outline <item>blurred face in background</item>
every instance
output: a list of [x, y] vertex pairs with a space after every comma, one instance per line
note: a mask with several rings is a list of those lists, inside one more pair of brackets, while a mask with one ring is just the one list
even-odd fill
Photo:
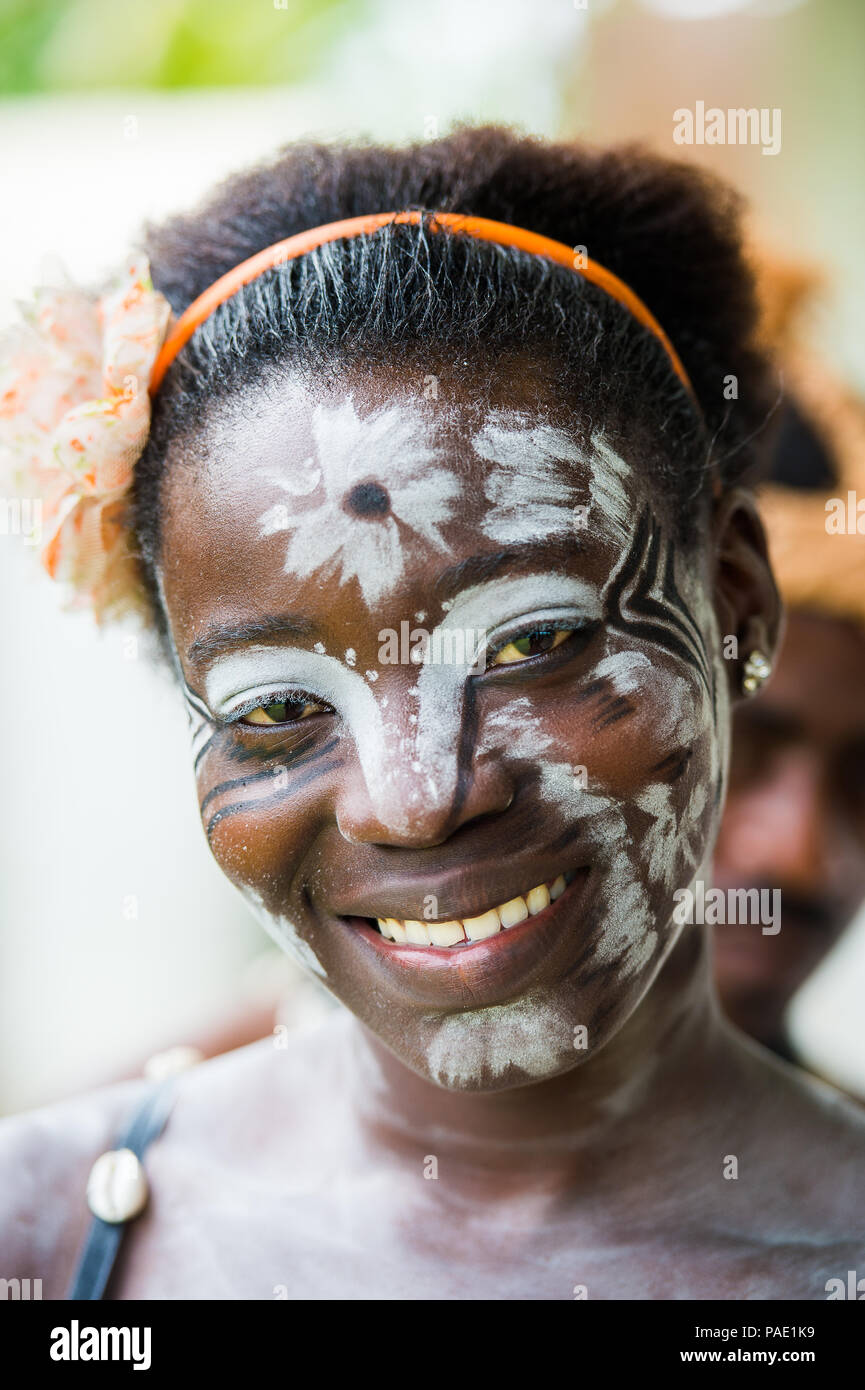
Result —
[[865, 899], [865, 626], [818, 614], [793, 609], [772, 681], [759, 697], [738, 707], [734, 720], [729, 792], [716, 852], [714, 883], [719, 888], [760, 888], [781, 890], [781, 930], [764, 935], [759, 924], [718, 925], [714, 932], [716, 981], [724, 1009], [738, 1026], [769, 1045], [782, 1041], [784, 1011], [793, 994], [829, 951]]

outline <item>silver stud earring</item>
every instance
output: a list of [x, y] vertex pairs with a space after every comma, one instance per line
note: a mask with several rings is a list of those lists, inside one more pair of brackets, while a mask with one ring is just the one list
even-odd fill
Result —
[[771, 673], [772, 666], [762, 651], [755, 649], [749, 655], [744, 665], [741, 684], [743, 692], [750, 695], [759, 691], [768, 679]]

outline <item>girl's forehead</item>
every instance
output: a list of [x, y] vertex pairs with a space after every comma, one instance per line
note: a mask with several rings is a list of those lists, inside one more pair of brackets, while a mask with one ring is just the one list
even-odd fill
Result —
[[385, 384], [332, 383], [327, 389], [300, 381], [261, 391], [214, 416], [167, 479], [163, 533], [163, 585], [171, 616], [198, 611], [212, 599], [269, 594], [271, 604], [287, 591], [308, 595], [314, 604], [342, 602], [358, 594], [369, 613], [434, 585], [442, 574], [470, 561], [500, 565], [513, 552], [549, 550], [553, 566], [560, 569], [563, 553], [604, 553], [608, 561], [628, 543], [640, 487], [631, 467], [598, 431], [581, 440], [563, 409], [524, 391], [513, 400], [479, 400], [470, 389], [445, 400], [432, 389], [426, 395], [392, 382]]
[[[224, 517], [253, 509], [275, 489], [285, 508], [306, 511], [325, 495], [358, 516], [385, 515], [381, 491], [370, 485], [425, 491], [431, 506], [437, 491], [460, 495], [460, 507], [482, 512], [497, 501], [529, 507], [532, 501], [577, 504], [579, 494], [596, 488], [596, 520], [611, 507], [625, 513], [643, 480], [598, 423], [588, 423], [528, 363], [522, 377], [506, 371], [480, 390], [465, 376], [370, 371], [335, 380], [314, 379], [299, 372], [230, 397], [209, 409], [194, 434], [169, 451], [163, 535], [192, 511]], [[523, 535], [539, 516], [524, 516]]]
[[264, 469], [294, 471], [312, 454], [326, 458], [333, 470], [356, 471], [365, 467], [399, 466], [402, 471], [420, 471], [435, 448], [453, 471], [476, 472], [479, 456], [471, 444], [484, 428], [488, 436], [486, 454], [493, 452], [497, 435], [521, 440], [525, 467], [544, 453], [539, 436], [532, 449], [532, 432], [546, 425], [572, 434], [579, 421], [544, 381], [532, 377], [512, 383], [509, 374], [480, 392], [470, 380], [413, 372], [368, 372], [334, 380], [316, 379], [296, 373], [214, 403], [176, 456], [203, 467], [212, 479], [222, 481], [235, 472], [260, 474]]

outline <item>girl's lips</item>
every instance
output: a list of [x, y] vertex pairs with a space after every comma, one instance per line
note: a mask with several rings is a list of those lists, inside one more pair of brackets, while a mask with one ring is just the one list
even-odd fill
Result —
[[548, 883], [539, 884], [523, 894], [515, 895], [480, 912], [475, 911], [447, 921], [376, 918], [379, 931], [384, 938], [400, 944], [410, 944], [419, 949], [444, 947], [455, 950], [513, 928], [529, 918], [541, 915], [566, 889], [574, 876], [570, 871], [565, 874], [559, 874]]
[[386, 939], [367, 918], [353, 917], [339, 919], [351, 927], [347, 944], [359, 974], [372, 970], [377, 984], [386, 992], [396, 992], [417, 1005], [444, 1008], [480, 1008], [514, 997], [549, 974], [552, 981], [570, 965], [575, 944], [584, 944], [583, 935], [575, 930], [590, 870], [584, 866], [568, 875], [571, 879], [564, 891], [540, 913], [486, 938], [455, 946], [441, 947], [404, 944]]

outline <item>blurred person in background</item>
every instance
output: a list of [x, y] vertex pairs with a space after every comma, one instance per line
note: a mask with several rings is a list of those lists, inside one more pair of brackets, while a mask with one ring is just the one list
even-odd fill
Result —
[[781, 929], [772, 935], [744, 922], [715, 927], [715, 977], [725, 1011], [740, 1027], [785, 1059], [803, 1064], [788, 1034], [785, 1014], [793, 996], [831, 950], [865, 901], [865, 514], [859, 520], [856, 501], [865, 498], [865, 406], [804, 345], [807, 314], [817, 298], [819, 278], [809, 269], [768, 259], [761, 266], [765, 345], [775, 352], [783, 380], [784, 404], [761, 501], [773, 564], [787, 608], [786, 631], [772, 680], [758, 698], [735, 711], [729, 794], [716, 850], [714, 884], [720, 888], [781, 890]]

